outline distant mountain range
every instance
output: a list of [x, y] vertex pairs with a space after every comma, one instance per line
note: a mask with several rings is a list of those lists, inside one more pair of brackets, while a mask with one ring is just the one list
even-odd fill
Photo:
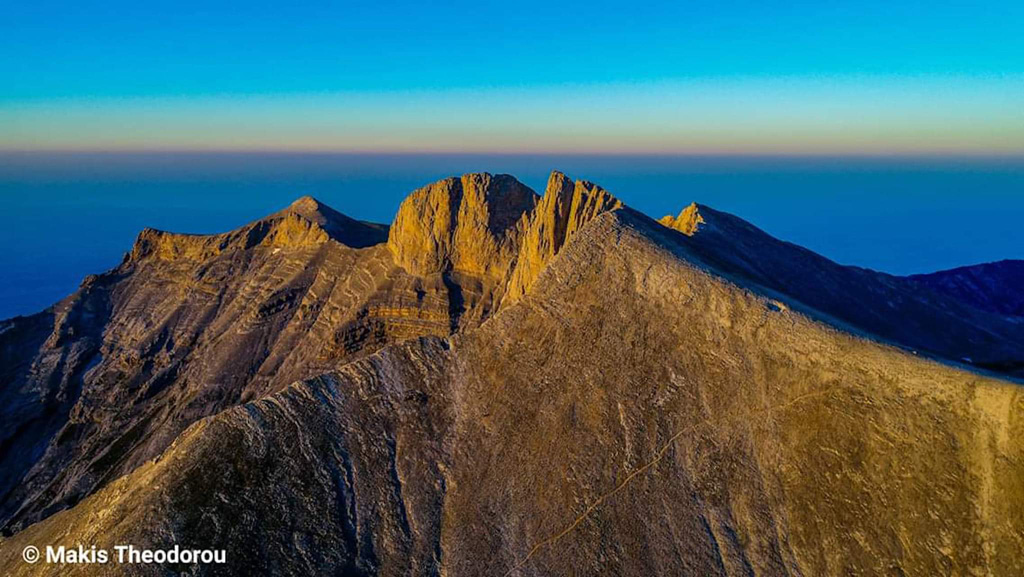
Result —
[[1024, 261], [1006, 261], [905, 278], [840, 264], [769, 235], [736, 217], [696, 203], [657, 222], [625, 205], [598, 185], [554, 172], [542, 197], [509, 175], [469, 174], [436, 182], [410, 193], [390, 226], [357, 221], [305, 196], [280, 212], [225, 234], [192, 236], [145, 229], [118, 268], [86, 279], [75, 293], [40, 314], [0, 321], [0, 566], [4, 574], [103, 574], [100, 566], [25, 565], [22, 547], [52, 543], [226, 549], [228, 565], [124, 567], [131, 573], [407, 575], [860, 575], [1024, 574], [1024, 397], [1015, 379], [1024, 376]]

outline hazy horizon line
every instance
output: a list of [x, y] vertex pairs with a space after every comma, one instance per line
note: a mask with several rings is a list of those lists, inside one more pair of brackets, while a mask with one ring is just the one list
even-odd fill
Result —
[[269, 155], [292, 156], [384, 156], [407, 157], [453, 156], [506, 157], [537, 157], [552, 156], [575, 157], [707, 158], [796, 159], [889, 159], [898, 160], [963, 159], [1024, 161], [1024, 148], [1020, 151], [943, 150], [843, 151], [828, 150], [820, 151], [706, 150], [611, 150], [605, 149], [583, 150], [542, 149], [536, 150], [508, 149], [479, 150], [457, 149], [399, 149], [299, 148], [295, 147], [267, 148], [240, 147], [236, 148], [204, 147], [195, 148], [183, 147], [104, 147], [100, 148], [64, 147], [17, 148], [0, 146], [0, 155], [114, 155], [133, 156], [156, 155]]

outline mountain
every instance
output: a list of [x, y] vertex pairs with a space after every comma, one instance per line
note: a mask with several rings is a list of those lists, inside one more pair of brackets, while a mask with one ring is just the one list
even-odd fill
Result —
[[1004, 260], [997, 262], [963, 267], [928, 274], [914, 275], [908, 278], [924, 286], [957, 299], [979, 310], [1014, 317], [1024, 317], [1024, 260]]
[[316, 376], [391, 343], [426, 335], [446, 336], [484, 321], [495, 311], [514, 272], [517, 292], [527, 284], [528, 274], [513, 271], [522, 238], [551, 224], [557, 244], [602, 209], [602, 201], [587, 202], [595, 185], [580, 183], [574, 206], [537, 205], [538, 195], [509, 175], [474, 174], [440, 181], [413, 192], [401, 206], [392, 227], [354, 220], [307, 196], [275, 214], [223, 235], [184, 235], [145, 229], [118, 268], [86, 279], [78, 291], [42, 314], [7, 321], [0, 337], [0, 527], [8, 534], [66, 507], [160, 454], [191, 422], [280, 390], [293, 381]]
[[[973, 364], [978, 367], [1019, 376], [1024, 370], [1024, 324], [950, 291], [937, 288], [939, 283], [922, 281], [920, 277], [899, 277], [857, 267], [843, 266], [801, 247], [774, 238], [746, 221], [703, 205], [694, 204], [684, 210], [678, 219], [660, 221], [684, 233], [680, 241], [687, 245], [701, 262], [747, 286], [759, 287], [813, 316], [846, 329], [902, 346], [913, 352]], [[1019, 288], [1013, 296], [1012, 278], [1008, 276], [1005, 291], [987, 297], [983, 290], [974, 299], [999, 300], [1008, 294], [1010, 303], [1024, 295]]]
[[[181, 235], [145, 229], [117, 269], [86, 279], [77, 292], [42, 314], [10, 321], [0, 338], [0, 523], [8, 533], [74, 503], [97, 488], [159, 455], [188, 425], [201, 418], [279, 390], [295, 380], [315, 376], [391, 342], [422, 335], [448, 335], [462, 324], [478, 323], [494, 305], [486, 281], [464, 270], [411, 275], [395, 263], [404, 239], [388, 232], [387, 226], [358, 222], [306, 197], [278, 213], [222, 235]], [[407, 202], [396, 221], [400, 225], [411, 208]], [[458, 206], [446, 207], [457, 219]]]
[[661, 218], [658, 222], [666, 227], [674, 229], [688, 236], [692, 236], [699, 231], [702, 225], [707, 224], [700, 211], [700, 207], [696, 203], [692, 203], [681, 211], [679, 215], [675, 217], [668, 215]]
[[87, 280], [75, 294], [42, 314], [8, 321], [0, 335], [5, 539], [0, 546], [4, 574], [95, 574], [99, 566], [27, 565], [20, 560], [23, 546], [52, 543], [226, 549], [227, 566], [131, 566], [135, 574], [194, 571], [206, 574], [481, 575], [619, 574], [638, 575], [1020, 574], [1024, 568], [1024, 400], [1020, 386], [955, 364], [963, 357], [1013, 364], [1023, 358], [1011, 321], [908, 279], [843, 266], [771, 237], [733, 216], [697, 204], [659, 223], [625, 206], [599, 186], [554, 172], [541, 198], [509, 176], [477, 174], [442, 181], [411, 193], [388, 230], [334, 216], [318, 203], [314, 212], [346, 226], [332, 229], [293, 208], [228, 234], [196, 238], [145, 231], [119, 268]]
[[508, 302], [513, 302], [525, 294], [540, 273], [568, 240], [587, 223], [603, 212], [622, 208], [622, 203], [608, 192], [591, 182], [579, 180], [574, 182], [563, 174], [556, 171], [551, 174], [543, 197], [529, 219], [514, 267], [510, 273]]

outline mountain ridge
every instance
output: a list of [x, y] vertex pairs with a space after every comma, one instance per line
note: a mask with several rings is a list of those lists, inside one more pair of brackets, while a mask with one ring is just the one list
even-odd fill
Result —
[[[295, 442], [313, 442], [332, 464], [338, 455], [357, 453], [396, 475], [420, 476], [413, 495], [434, 504], [407, 505], [400, 483], [371, 475], [362, 492], [398, 491], [362, 513], [406, 537], [366, 528], [373, 537], [360, 537], [349, 512], [332, 518], [344, 540], [326, 566], [386, 574], [382, 559], [364, 548], [382, 547], [397, 557], [394, 573], [428, 572], [468, 538], [471, 552], [502, 551], [490, 568], [504, 572], [526, 567], [547, 542], [538, 527], [493, 523], [479, 540], [463, 534], [443, 545], [444, 496], [460, 484], [527, 498], [531, 489], [468, 467], [455, 478], [445, 472], [475, 453], [517, 462], [545, 452], [538, 437], [509, 427], [527, 415], [540, 435], [568, 434], [585, 444], [585, 430], [630, 454], [646, 439], [638, 423], [663, 419], [655, 404], [613, 406], [601, 391], [610, 386], [624, 395], [653, 394], [667, 386], [707, 399], [718, 394], [704, 385], [763, 387], [744, 390], [744, 413], [759, 416], [755, 401], [777, 372], [797, 391], [802, 373], [824, 387], [842, 378], [833, 364], [870, 383], [870, 398], [890, 399], [880, 383], [936, 375], [964, 419], [947, 426], [928, 403], [920, 427], [937, 435], [988, 435], [993, 422], [1010, 431], [1017, 401], [1007, 400], [1008, 413], [991, 416], [962, 395], [1005, 386], [954, 367], [960, 361], [1013, 376], [1024, 356], [1024, 337], [1017, 324], [910, 279], [844, 266], [767, 234], [744, 220], [695, 203], [659, 223], [630, 208], [598, 185], [553, 172], [541, 197], [509, 175], [470, 174], [440, 181], [412, 192], [390, 227], [357, 222], [307, 196], [268, 217], [220, 235], [189, 236], [145, 230], [123, 263], [111, 271], [87, 278], [77, 292], [40, 314], [15, 319], [0, 334], [0, 471], [0, 526], [17, 541], [28, 526], [49, 532], [55, 512], [99, 499], [117, 503], [118, 480], [148, 475], [153, 462], [210, 420], [241, 418], [297, 386], [343, 373], [370, 398], [381, 393], [406, 409], [404, 423], [371, 409], [362, 424], [318, 406], [314, 412], [343, 438], [361, 438], [359, 448], [337, 446], [333, 440], [293, 436]], [[772, 573], [802, 565], [793, 559], [754, 552], [728, 534], [746, 522], [764, 531], [768, 527], [735, 511], [702, 521], [729, 552], [712, 553], [703, 540], [682, 540], [718, 563], [694, 562], [701, 571], [754, 563]], [[607, 491], [585, 484], [560, 497], [555, 509], [575, 511], [581, 525], [589, 521], [576, 506], [616, 496], [618, 484], [594, 471], [577, 445], [551, 446]], [[661, 443], [631, 457], [633, 480], [656, 468], [688, 428], [658, 426]], [[1017, 448], [1002, 441], [996, 453], [938, 455], [972, 471], [998, 452], [1018, 464]], [[399, 465], [396, 431], [402, 429], [427, 456]], [[803, 343], [786, 334], [785, 326], [797, 326], [810, 342], [833, 342], [801, 358]], [[380, 429], [389, 455], [383, 462], [360, 426]], [[500, 501], [478, 502], [462, 493], [465, 510], [503, 510]], [[695, 382], [663, 372], [661, 355], [694, 376]], [[754, 491], [768, 511], [780, 505], [742, 477], [743, 492]], [[426, 542], [408, 525], [418, 514], [431, 528]], [[875, 452], [889, 449], [836, 429], [842, 443], [869, 443]], [[266, 563], [296, 563], [283, 543]], [[469, 558], [451, 560], [453, 571], [477, 575]], [[514, 508], [507, 513], [556, 524], [534, 510]], [[544, 407], [570, 393], [577, 396], [554, 415]], [[908, 353], [919, 351], [953, 366], [934, 367]], [[234, 488], [254, 491], [273, 490], [252, 478]], [[873, 418], [902, 420], [888, 402]], [[910, 372], [905, 374], [872, 364], [883, 357]], [[760, 367], [753, 380], [730, 362]], [[142, 504], [160, 509], [146, 492], [134, 492]], [[279, 451], [280, 464], [284, 471], [299, 465]], [[248, 468], [249, 449], [239, 448], [239, 467]], [[326, 475], [350, 475], [343, 460]], [[628, 510], [612, 525], [638, 523]], [[852, 361], [833, 355], [835, 348], [850, 347]], [[488, 387], [505, 392], [501, 402], [488, 399]], [[768, 325], [777, 327], [770, 341], [757, 336]], [[426, 392], [409, 374], [437, 384]], [[525, 461], [537, 480], [550, 473]], [[216, 435], [206, 440], [210, 457], [217, 454]], [[459, 439], [463, 448], [450, 455], [449, 439]], [[556, 382], [583, 386], [559, 393]], [[637, 391], [616, 388], [634, 381], [643, 384]], [[640, 570], [618, 555], [625, 572]], [[199, 460], [197, 466], [218, 469], [218, 463]], [[336, 496], [339, 503], [354, 503], [348, 493]], [[176, 508], [169, 519], [193, 514]], [[259, 418], [244, 429], [259, 432]], [[844, 410], [868, 410], [856, 402]], [[548, 558], [551, 570], [567, 570]]]
[[[785, 575], [899, 572], [906, 574], [1016, 574], [1024, 547], [1016, 531], [1024, 500], [1014, 481], [1024, 472], [1020, 437], [1024, 400], [1019, 387], [988, 379], [847, 334], [806, 316], [773, 307], [771, 301], [708, 270], [681, 236], [628, 209], [602, 213], [588, 223], [539, 275], [522, 299], [451, 338], [424, 337], [388, 345], [372, 355], [193, 424], [163, 455], [62, 513], [33, 525], [0, 545], [0, 566], [29, 572], [16, 558], [25, 542], [52, 542], [64, 533], [95, 543], [131, 542], [147, 547], [222, 545], [246, 560], [245, 573], [349, 572], [355, 574], [542, 575], [572, 572], [625, 574]], [[90, 567], [45, 567], [41, 570], [90, 574]], [[243, 510], [250, 522], [234, 522]]]
[[979, 308], [957, 297], [923, 285], [911, 277], [900, 277], [863, 268], [841, 265], [801, 246], [774, 238], [747, 221], [704, 205], [694, 204], [702, 222], [692, 235], [684, 235], [683, 242], [693, 247], [701, 259], [718, 270], [791, 299], [836, 321], [845, 328], [857, 330], [911, 350], [931, 354], [955, 363], [969, 362], [980, 367], [1020, 377], [1024, 329], [1021, 324]]
[[1005, 259], [998, 261], [958, 267], [951, 269], [924, 274], [910, 275], [908, 278], [928, 288], [952, 296], [981, 310], [1016, 317], [1024, 317], [1024, 295], [1019, 287], [1024, 286], [1024, 260]]
[[320, 202], [311, 196], [302, 196], [284, 209], [228, 232], [209, 234], [186, 234], [146, 228], [141, 231], [127, 257], [133, 260], [153, 255], [165, 259], [182, 258], [194, 260], [208, 259], [229, 248], [250, 248], [257, 245], [276, 247], [308, 247], [320, 245], [330, 239], [352, 248], [364, 248], [379, 244], [387, 238], [387, 226], [355, 220]]

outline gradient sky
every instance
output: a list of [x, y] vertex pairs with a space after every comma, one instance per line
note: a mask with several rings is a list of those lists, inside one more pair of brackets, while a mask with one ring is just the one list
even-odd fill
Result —
[[250, 1], [212, 5], [204, 1], [95, 3], [37, 0], [5, 4], [0, 23], [0, 150], [112, 149], [666, 153], [1024, 155], [1024, 2], [750, 2], [654, 3], [518, 2], [267, 3]]

